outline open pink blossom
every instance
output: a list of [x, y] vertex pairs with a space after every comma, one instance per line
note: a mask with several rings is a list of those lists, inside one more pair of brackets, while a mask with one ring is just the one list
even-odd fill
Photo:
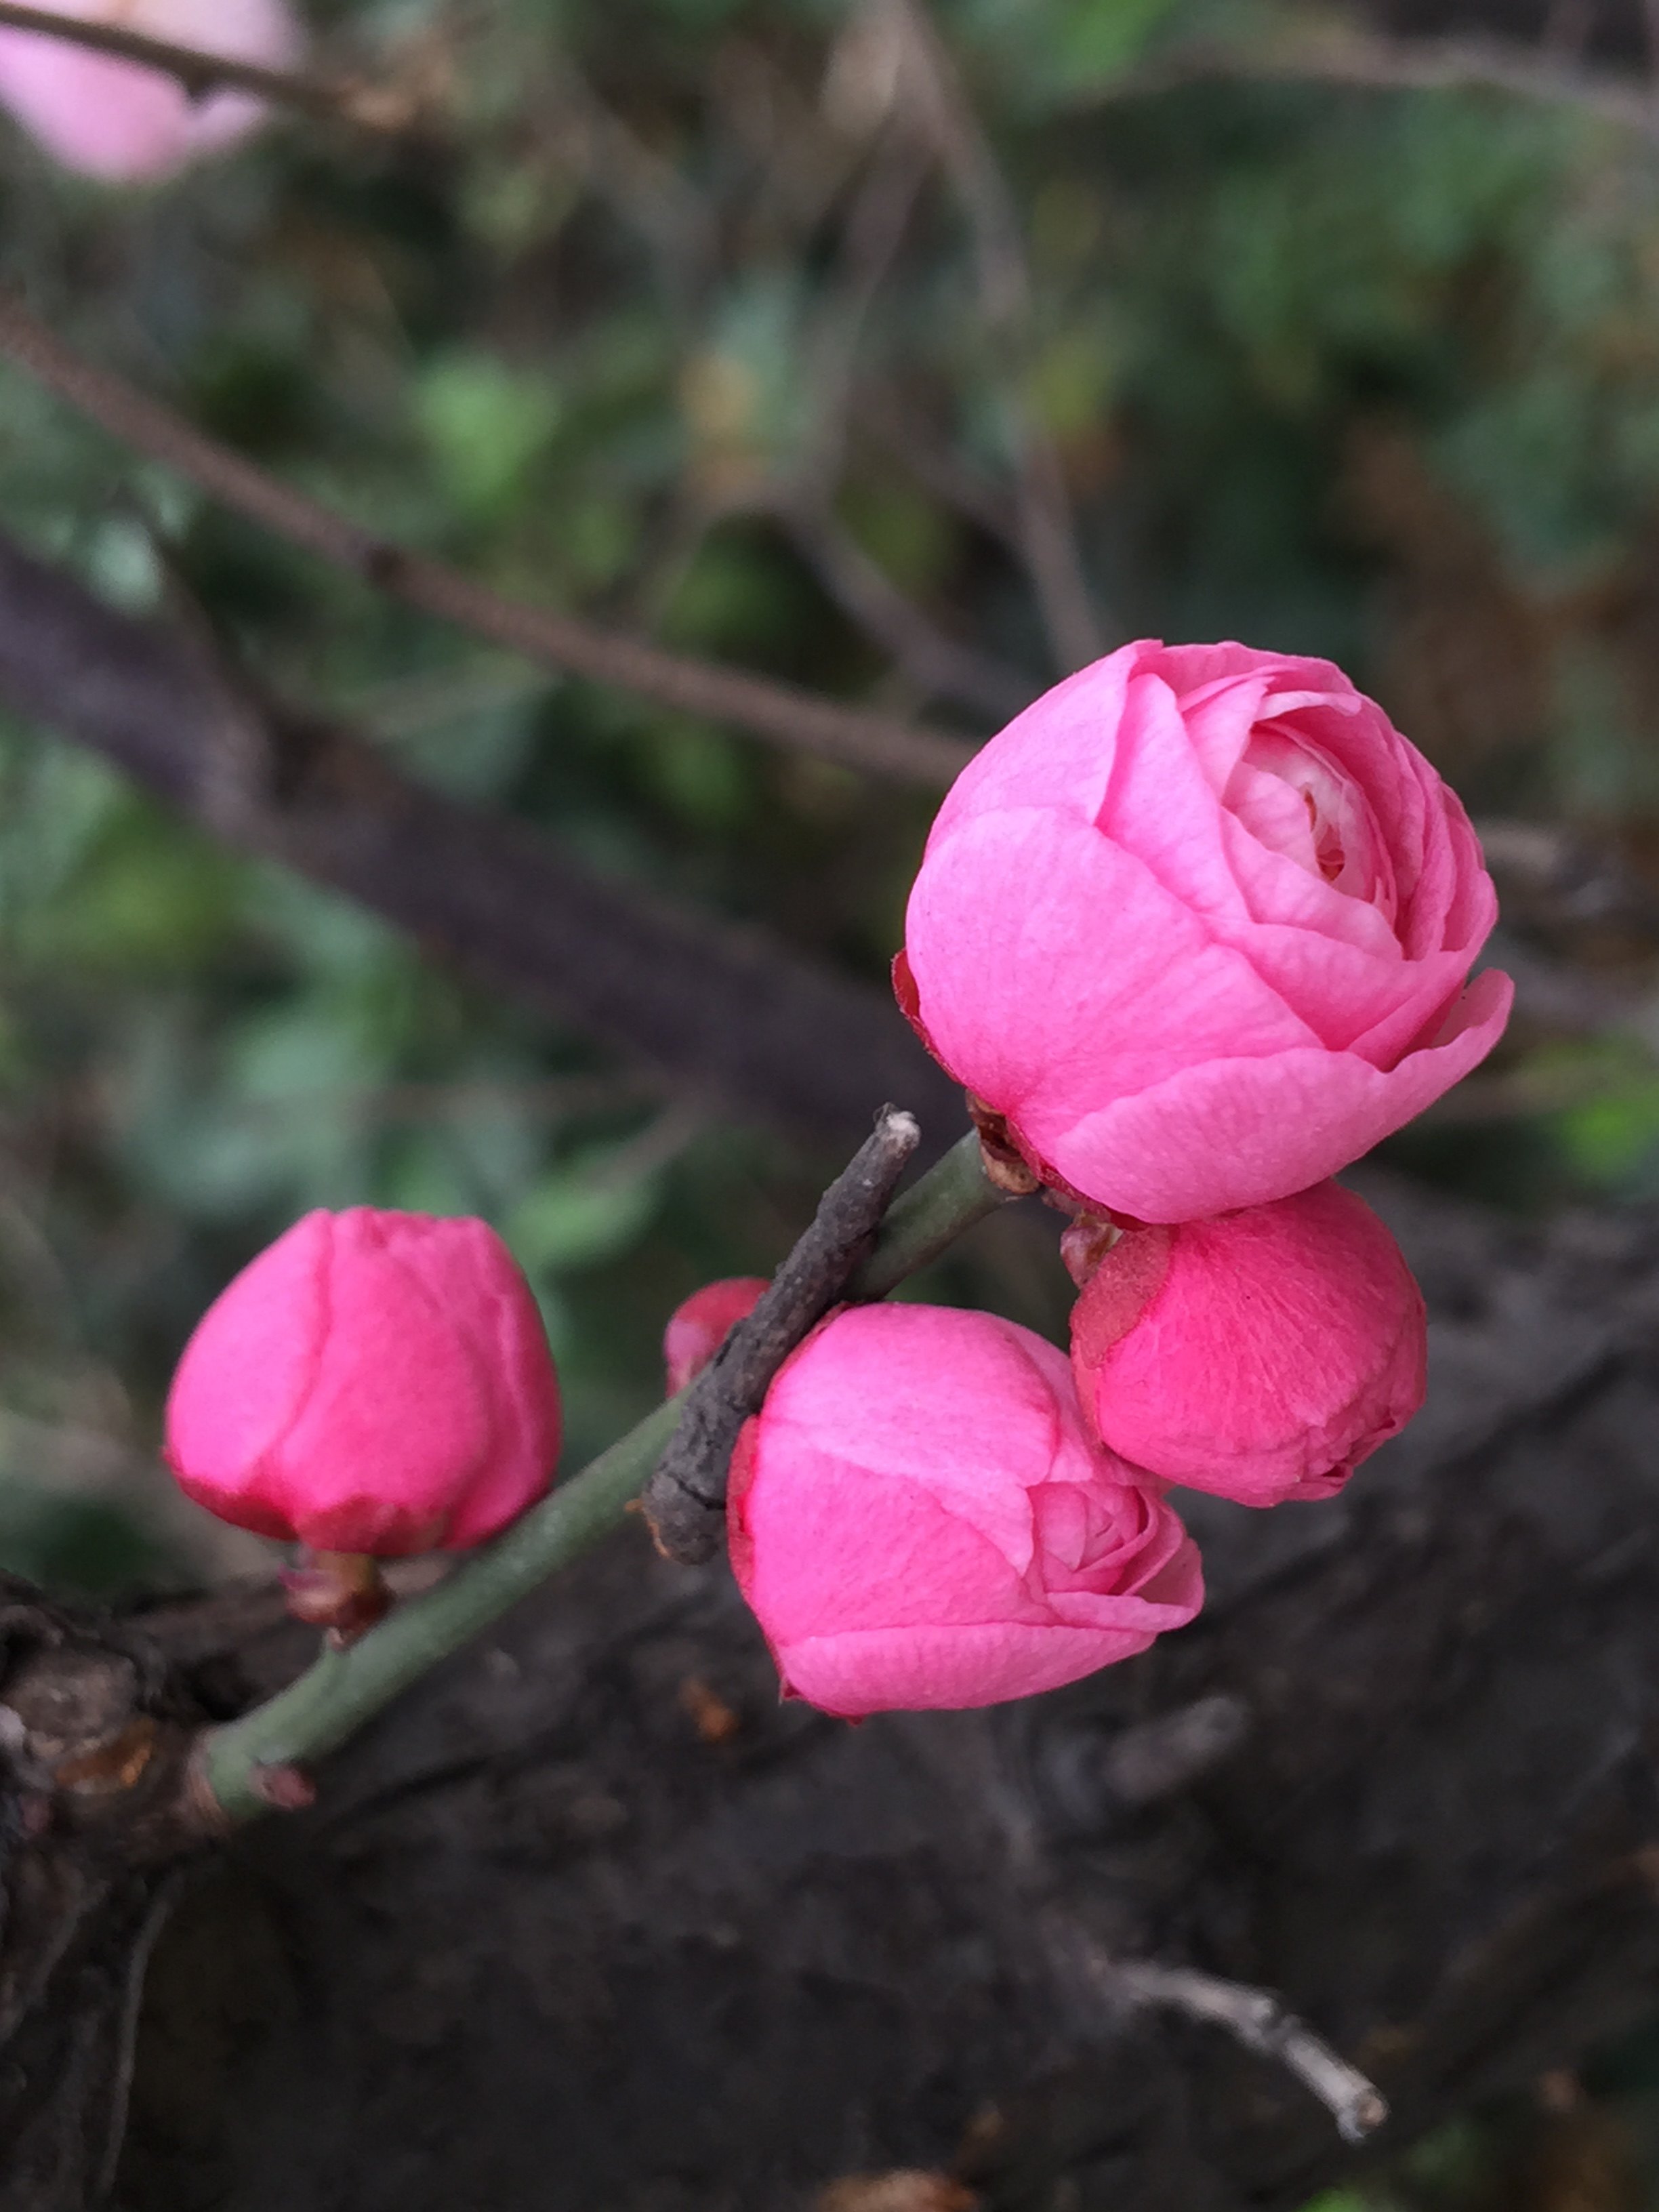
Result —
[[1065, 1357], [1026, 1329], [983, 1313], [902, 1304], [855, 1307], [833, 1315], [790, 1357], [739, 1442], [728, 1491], [731, 1553], [739, 1586], [767, 1635], [787, 1690], [845, 1717], [880, 1710], [978, 1706], [1053, 1688], [1146, 1648], [1158, 1633], [1190, 1620], [1203, 1600], [1199, 1555], [1156, 1484], [1103, 1450], [1085, 1429]]
[[1073, 1315], [1073, 1365], [1085, 1414], [1109, 1448], [1158, 1476], [1257, 1506], [1334, 1495], [1357, 1464], [1420, 1409], [1425, 1389], [1426, 1344], [1424, 1303], [1404, 1256], [1386, 1225], [1353, 1194], [1328, 1181], [1293, 1197], [1204, 1221], [1134, 1230], [1121, 1237], [1086, 1284]]
[[548, 1488], [560, 1438], [558, 1381], [538, 1310], [525, 1279], [498, 1236], [483, 1221], [362, 1208], [306, 1215], [237, 1276], [205, 1313], [184, 1352], [167, 1402], [166, 1458], [185, 1492], [222, 1518], [267, 1536], [299, 1540], [319, 1551], [389, 1556], [476, 1545], [507, 1525]]
[[989, 744], [959, 776], [936, 818], [908, 908], [907, 945], [895, 974], [902, 1000], [940, 1062], [997, 1113], [1036, 1171], [1128, 1218], [1170, 1224], [1273, 1200], [1324, 1179], [1412, 1118], [1481, 1060], [1502, 1032], [1512, 994], [1508, 978], [1491, 971], [1465, 981], [1496, 915], [1494, 892], [1463, 808], [1416, 749], [1332, 665], [1226, 644], [1173, 647], [1146, 641], [1126, 647], [1053, 688]]
[[767, 1278], [736, 1278], [716, 1280], [695, 1292], [678, 1307], [665, 1328], [664, 1346], [667, 1395], [672, 1396], [709, 1363], [736, 1322], [746, 1317], [769, 1285]]
[[[194, 101], [179, 81], [161, 72], [46, 35], [0, 29], [0, 99], [64, 165], [106, 180], [139, 182], [166, 176], [199, 155], [234, 141], [259, 120], [264, 110], [258, 100], [224, 88]], [[302, 33], [283, 0], [33, 0], [46, 11], [63, 17], [117, 26], [173, 44], [270, 67], [293, 66], [303, 51]]]

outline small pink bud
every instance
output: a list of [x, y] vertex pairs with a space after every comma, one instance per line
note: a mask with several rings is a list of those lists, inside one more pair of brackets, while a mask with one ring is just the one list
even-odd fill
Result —
[[474, 1545], [499, 1532], [547, 1490], [560, 1439], [560, 1393], [538, 1312], [526, 1280], [496, 1233], [482, 1221], [356, 1208], [307, 1214], [252, 1262], [210, 1308], [185, 1347], [167, 1401], [166, 1459], [185, 1491], [220, 1517], [270, 1537], [299, 1540], [319, 1551], [390, 1556]]
[[[112, 182], [142, 182], [166, 176], [200, 155], [234, 141], [255, 125], [264, 112], [259, 100], [223, 88], [195, 100], [179, 81], [159, 71], [40, 33], [0, 30], [0, 99], [48, 150], [67, 167]], [[303, 52], [303, 35], [283, 0], [34, 0], [46, 13], [117, 26], [175, 45], [277, 69], [295, 65]]]
[[1358, 1464], [1420, 1408], [1425, 1388], [1425, 1322], [1421, 1294], [1389, 1231], [1358, 1198], [1329, 1181], [1288, 1199], [1175, 1228], [1147, 1227], [1126, 1233], [1091, 1276], [1073, 1313], [1073, 1364], [1085, 1413], [1109, 1449], [1158, 1476], [1257, 1506], [1335, 1495]]
[[766, 1278], [738, 1278], [717, 1280], [695, 1292], [678, 1307], [665, 1327], [663, 1342], [666, 1374], [666, 1395], [672, 1396], [709, 1364], [732, 1327], [750, 1313], [761, 1295], [770, 1285]]
[[854, 1307], [833, 1315], [789, 1358], [738, 1444], [727, 1495], [731, 1556], [740, 1589], [767, 1635], [786, 1688], [836, 1715], [854, 1718], [878, 1710], [980, 1706], [1057, 1686], [1145, 1649], [1159, 1632], [1190, 1620], [1203, 1600], [1199, 1555], [1156, 1484], [1101, 1449], [1085, 1428], [1063, 1354], [1025, 1329], [984, 1313], [902, 1304]]

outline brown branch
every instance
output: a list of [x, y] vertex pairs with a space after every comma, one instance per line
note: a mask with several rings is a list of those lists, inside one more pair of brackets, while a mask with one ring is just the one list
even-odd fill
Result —
[[858, 356], [870, 315], [900, 256], [911, 219], [933, 165], [932, 151], [914, 131], [887, 128], [882, 131], [841, 228], [836, 259], [805, 343], [805, 379], [811, 427], [805, 457], [796, 471], [801, 483], [830, 497], [843, 471]]
[[1034, 687], [1018, 671], [945, 635], [898, 588], [829, 508], [812, 500], [774, 502], [771, 511], [830, 599], [889, 655], [898, 669], [924, 690], [1003, 722], [1020, 712], [1031, 700]]
[[729, 1114], [834, 1142], [866, 1127], [875, 1101], [899, 1094], [950, 1128], [960, 1099], [882, 996], [742, 930], [595, 873], [531, 828], [467, 807], [406, 777], [361, 738], [243, 691], [205, 666], [199, 641], [118, 612], [0, 537], [0, 699], [100, 752], [162, 799], [243, 848], [264, 854], [356, 899], [497, 988], [618, 1045], [693, 1094], [717, 1099]]
[[193, 100], [221, 89], [242, 91], [272, 103], [381, 136], [407, 136], [420, 120], [407, 95], [354, 77], [330, 77], [286, 70], [158, 39], [121, 24], [66, 17], [9, 0], [0, 0], [0, 27], [39, 34], [108, 56], [147, 66], [177, 80]]
[[835, 509], [845, 461], [857, 357], [868, 318], [898, 258], [909, 221], [936, 158], [922, 134], [890, 126], [884, 130], [842, 225], [836, 258], [805, 348], [810, 436], [786, 481], [758, 503], [778, 521], [830, 597], [923, 693], [953, 701], [975, 713], [1003, 722], [1030, 702], [1033, 685], [1019, 672], [951, 638], [903, 593], [843, 526]]
[[545, 107], [538, 98], [539, 134], [555, 159], [647, 241], [654, 256], [665, 293], [682, 307], [696, 296], [717, 261], [718, 227], [713, 210], [672, 163], [661, 157], [606, 104], [566, 52], [552, 62]]
[[1627, 74], [1563, 61], [1552, 49], [1531, 51], [1510, 42], [1464, 36], [1406, 40], [1346, 28], [1246, 46], [1204, 42], [1176, 47], [1091, 90], [1076, 103], [1085, 107], [1151, 96], [1205, 80], [1231, 77], [1248, 81], [1324, 82], [1374, 90], [1491, 90], [1550, 104], [1579, 106], [1605, 120], [1647, 136], [1659, 130], [1659, 109], [1644, 83]]
[[920, 1144], [920, 1128], [913, 1115], [888, 1106], [878, 1115], [874, 1132], [821, 1199], [813, 1220], [790, 1252], [750, 1315], [736, 1326], [689, 1390], [677, 1430], [647, 1485], [641, 1502], [656, 1544], [665, 1557], [696, 1565], [714, 1556], [722, 1542], [728, 1465], [743, 1423], [760, 1409], [771, 1382], [787, 1358], [836, 1299], [867, 1250], [899, 1178]]
[[971, 756], [971, 747], [942, 732], [823, 699], [789, 685], [674, 653], [568, 615], [504, 599], [445, 565], [409, 551], [350, 522], [201, 432], [174, 410], [68, 349], [13, 295], [0, 294], [0, 353], [122, 442], [178, 471], [222, 504], [378, 589], [545, 665], [880, 775], [943, 788]]
[[1000, 488], [944, 442], [937, 441], [933, 428], [895, 388], [866, 384], [860, 392], [859, 428], [925, 490], [1019, 558], [1021, 552], [1018, 518]]
[[929, 136], [963, 204], [977, 264], [981, 314], [1002, 358], [1002, 399], [1016, 460], [1017, 514], [1021, 544], [1054, 656], [1066, 672], [1088, 662], [1103, 650], [1101, 627], [1082, 566], [1062, 468], [1054, 442], [1034, 416], [1022, 391], [1031, 324], [1032, 286], [1017, 211], [994, 152], [973, 108], [951, 57], [921, 0], [889, 0], [904, 57], [902, 81], [920, 125]]

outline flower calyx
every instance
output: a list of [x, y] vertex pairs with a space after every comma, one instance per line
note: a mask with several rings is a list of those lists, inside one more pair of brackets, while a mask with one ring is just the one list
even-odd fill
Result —
[[279, 1571], [289, 1612], [294, 1618], [326, 1631], [331, 1647], [343, 1650], [385, 1616], [396, 1600], [382, 1575], [378, 1559], [366, 1553], [317, 1551], [302, 1553], [299, 1564]]
[[1033, 1170], [1011, 1136], [1006, 1118], [972, 1092], [966, 1093], [968, 1111], [979, 1138], [984, 1173], [994, 1187], [1012, 1196], [1028, 1196], [1042, 1188], [1042, 1179]]

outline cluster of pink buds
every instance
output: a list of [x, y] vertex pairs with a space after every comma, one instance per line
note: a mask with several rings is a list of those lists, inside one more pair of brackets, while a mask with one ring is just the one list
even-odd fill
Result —
[[[935, 1054], [966, 1086], [993, 1175], [1045, 1194], [1073, 1218], [1060, 1247], [1078, 1285], [1070, 1356], [990, 1314], [896, 1303], [835, 1310], [790, 1354], [736, 1445], [727, 1495], [732, 1565], [792, 1692], [836, 1714], [982, 1705], [1057, 1686], [1139, 1651], [1201, 1607], [1200, 1563], [1165, 1492], [1181, 1484], [1256, 1507], [1327, 1498], [1421, 1405], [1426, 1370], [1423, 1302], [1388, 1229], [1331, 1176], [1443, 1091], [1495, 1042], [1509, 1011], [1508, 979], [1468, 974], [1495, 918], [1494, 894], [1463, 810], [1423, 758], [1332, 665], [1244, 649], [1135, 644], [1059, 685], [983, 750], [940, 808], [914, 890], [896, 975], [901, 1003]], [[184, 1355], [168, 1409], [168, 1458], [184, 1487], [224, 1518], [309, 1547], [290, 1584], [295, 1610], [349, 1637], [383, 1604], [373, 1559], [477, 1542], [503, 1528], [545, 1491], [560, 1432], [558, 1388], [533, 1299], [503, 1245], [484, 1224], [362, 1210], [309, 1215], [252, 1264], [209, 1311]], [[664, 1341], [671, 1393], [702, 1370], [766, 1286], [750, 1278], [708, 1285], [673, 1315]]]
[[[728, 1503], [732, 1564], [790, 1688], [834, 1712], [984, 1704], [1070, 1681], [1192, 1618], [1202, 1601], [1197, 1559], [1163, 1494], [1176, 1483], [1258, 1507], [1329, 1497], [1423, 1402], [1427, 1347], [1421, 1295], [1389, 1230], [1332, 1176], [1428, 1105], [1492, 1048], [1509, 1013], [1509, 979], [1468, 974], [1495, 920], [1496, 898], [1464, 810], [1424, 758], [1332, 665], [1229, 646], [1177, 648], [1129, 645], [1047, 693], [980, 753], [940, 808], [912, 895], [895, 979], [900, 1003], [933, 1054], [967, 1087], [993, 1174], [1024, 1176], [1074, 1217], [1061, 1245], [1078, 1285], [1070, 1369], [1030, 1334], [987, 1316], [891, 1305], [836, 1314], [788, 1361], [739, 1447]], [[752, 1285], [701, 1292], [703, 1313], [729, 1312]]]

